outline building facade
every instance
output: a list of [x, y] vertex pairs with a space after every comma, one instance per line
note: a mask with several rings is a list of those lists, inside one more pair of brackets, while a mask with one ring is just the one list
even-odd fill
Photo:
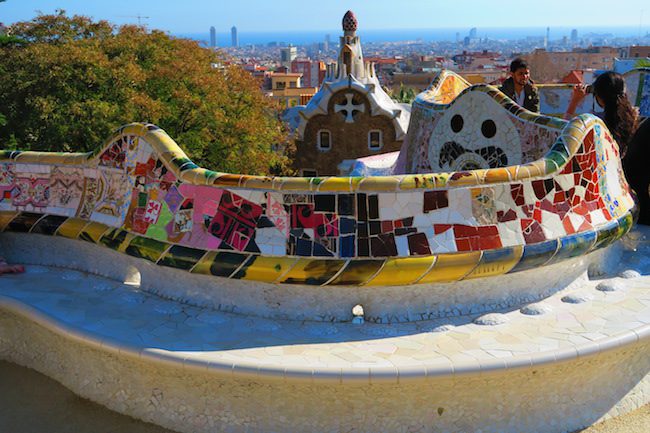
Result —
[[583, 70], [587, 69], [602, 70], [612, 70], [614, 65], [614, 60], [618, 55], [618, 49], [610, 47], [592, 47], [589, 48], [563, 52], [552, 52], [542, 49], [538, 49], [523, 57], [528, 61], [533, 79], [539, 82], [554, 82], [558, 81], [568, 73], [573, 70]]
[[281, 65], [289, 70], [291, 66], [292, 61], [297, 58], [297, 47], [293, 46], [289, 46], [281, 49], [280, 51], [281, 61], [280, 60]]
[[321, 61], [309, 60], [300, 60], [296, 59], [291, 62], [291, 68], [290, 66], [291, 73], [297, 73], [302, 75], [301, 79], [303, 86], [315, 87], [319, 87], [325, 79], [326, 71], [325, 63]]
[[307, 104], [317, 91], [317, 87], [302, 87], [301, 78], [301, 74], [297, 73], [280, 73], [276, 72], [270, 75], [271, 89], [268, 95], [279, 102], [280, 106], [284, 109], [288, 109], [294, 107]]
[[342, 20], [343, 35], [340, 39], [340, 50], [337, 62], [327, 66], [327, 75], [320, 89], [306, 106], [299, 106], [287, 111], [284, 117], [292, 129], [296, 140], [295, 168], [302, 176], [327, 176], [339, 174], [339, 165], [345, 160], [399, 150], [405, 137], [410, 115], [410, 107], [393, 101], [383, 90], [378, 80], [373, 64], [364, 62], [360, 41], [356, 34], [357, 20], [352, 12], [348, 11]]
[[650, 57], [650, 46], [638, 46], [634, 45], [636, 46], [631, 46], [629, 47], [628, 58], [646, 58]]

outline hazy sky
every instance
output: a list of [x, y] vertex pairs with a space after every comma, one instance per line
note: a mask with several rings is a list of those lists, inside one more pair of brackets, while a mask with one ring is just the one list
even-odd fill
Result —
[[644, 33], [650, 28], [650, 3], [646, 0], [626, 0], [622, 1], [602, 0], [575, 1], [559, 0], [497, 0], [489, 1], [449, 0], [330, 0], [326, 1], [294, 0], [186, 0], [176, 1], [154, 0], [8, 0], [0, 4], [0, 22], [7, 24], [33, 18], [37, 12], [50, 13], [57, 9], [64, 9], [69, 13], [88, 15], [98, 19], [106, 19], [115, 23], [137, 23], [136, 15], [149, 16], [142, 21], [149, 26], [175, 33], [202, 32], [214, 25], [218, 32], [225, 32], [234, 24], [242, 31], [315, 30], [331, 30], [340, 28], [340, 20], [347, 9], [354, 10], [359, 20], [361, 29], [390, 29], [460, 27], [499, 27], [554, 26], [572, 27], [595, 26], [642, 26]]

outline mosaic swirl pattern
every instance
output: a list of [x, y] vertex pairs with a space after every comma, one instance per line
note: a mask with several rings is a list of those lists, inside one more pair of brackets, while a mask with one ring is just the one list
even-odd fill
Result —
[[[617, 147], [601, 120], [587, 114], [568, 122], [516, 112], [521, 122], [565, 125], [543, 158], [526, 164], [461, 172], [361, 178], [273, 178], [219, 173], [197, 167], [163, 131], [152, 125], [132, 124], [122, 128], [93, 154], [69, 154], [5, 151], [0, 156], [0, 229], [74, 238], [103, 246], [168, 267], [227, 278], [290, 284], [327, 285], [400, 285], [448, 282], [520, 271], [581, 255], [608, 245], [628, 231], [632, 223], [633, 201], [621, 170]], [[492, 88], [472, 88], [458, 96], [456, 103], [478, 91], [498, 101], [503, 110], [513, 110], [504, 96]]]

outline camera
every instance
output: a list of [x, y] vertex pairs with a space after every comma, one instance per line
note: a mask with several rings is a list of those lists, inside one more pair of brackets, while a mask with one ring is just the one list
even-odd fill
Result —
[[593, 85], [587, 85], [585, 88], [585, 92], [588, 94], [593, 94]]

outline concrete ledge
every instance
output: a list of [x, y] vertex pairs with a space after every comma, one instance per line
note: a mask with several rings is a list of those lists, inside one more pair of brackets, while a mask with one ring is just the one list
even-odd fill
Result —
[[588, 269], [597, 268], [606, 269], [619, 262], [620, 252], [618, 244], [553, 265], [517, 273], [449, 283], [378, 287], [340, 286], [323, 287], [303, 285], [287, 285], [228, 279], [194, 274], [161, 266], [83, 241], [35, 234], [13, 233], [0, 233], [4, 256], [11, 262], [59, 267], [84, 271], [136, 286], [144, 291], [181, 302], [222, 311], [276, 319], [306, 320], [326, 322], [350, 321], [352, 306], [363, 304], [367, 322], [389, 323], [417, 321], [484, 313], [521, 306], [544, 298], [562, 289], [585, 280]]

